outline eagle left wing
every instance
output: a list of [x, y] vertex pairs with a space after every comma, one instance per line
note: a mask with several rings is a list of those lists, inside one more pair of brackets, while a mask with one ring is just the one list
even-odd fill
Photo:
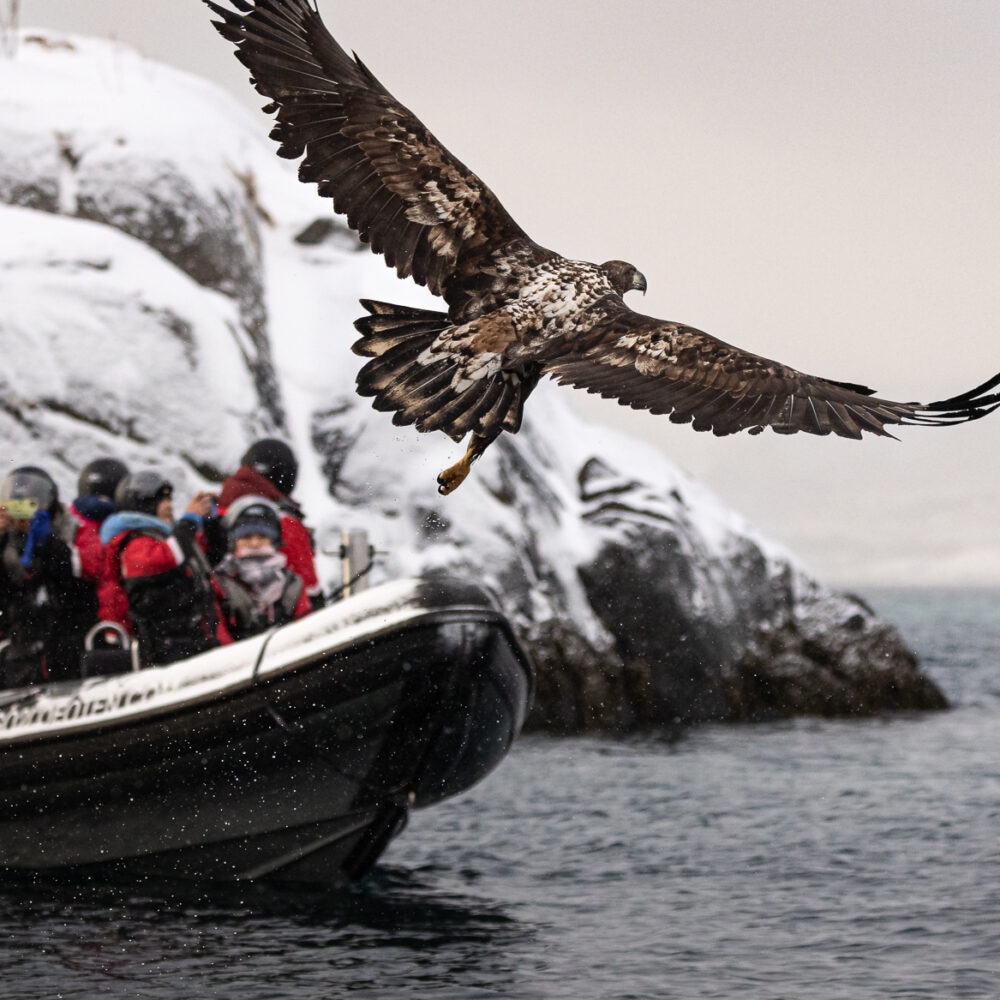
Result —
[[900, 403], [879, 398], [864, 386], [812, 376], [732, 346], [698, 330], [638, 314], [623, 305], [607, 304], [591, 327], [545, 340], [536, 356], [545, 371], [559, 382], [617, 399], [626, 406], [669, 416], [673, 423], [692, 423], [694, 429], [722, 436], [746, 430], [753, 435], [768, 427], [781, 434], [801, 432], [861, 439], [863, 432], [892, 437], [885, 425], [914, 424], [944, 425], [977, 419], [1000, 407], [1000, 393], [987, 394], [1000, 384], [1000, 374], [968, 393], [930, 404]]
[[331, 197], [336, 211], [347, 216], [348, 224], [404, 278], [409, 277], [450, 300], [449, 289], [458, 294], [466, 277], [473, 281], [484, 252], [497, 246], [516, 247], [528, 262], [554, 256], [529, 239], [486, 185], [446, 149], [409, 110], [397, 101], [356, 57], [350, 57], [325, 28], [313, 0], [227, 0], [234, 10], [203, 0], [222, 20], [213, 22], [220, 33], [236, 45], [236, 57], [250, 70], [255, 88], [272, 102], [264, 108], [278, 117], [271, 136], [280, 142], [279, 155], [292, 159], [305, 155], [299, 170], [300, 180], [317, 183], [320, 196]]

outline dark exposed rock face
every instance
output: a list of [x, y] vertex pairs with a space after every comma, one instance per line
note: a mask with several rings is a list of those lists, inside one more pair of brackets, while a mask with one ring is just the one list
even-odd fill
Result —
[[738, 538], [724, 561], [699, 548], [698, 512], [689, 510], [681, 493], [655, 499], [642, 484], [617, 477], [607, 462], [594, 459], [579, 474], [581, 497], [589, 506], [585, 519], [608, 534], [595, 559], [577, 568], [590, 606], [612, 638], [613, 650], [598, 652], [559, 624], [549, 621], [527, 639], [542, 667], [531, 725], [544, 729], [617, 731], [710, 721], [752, 721], [798, 715], [868, 715], [891, 710], [944, 708], [947, 702], [892, 626], [883, 621], [858, 597], [831, 594], [805, 580], [790, 566], [776, 569], [752, 538]]
[[[876, 617], [858, 598], [841, 595], [804, 601], [771, 620], [759, 622], [749, 637], [737, 628], [710, 627], [686, 614], [672, 597], [659, 602], [654, 589], [612, 623], [617, 655], [600, 655], [572, 632], [550, 622], [524, 637], [539, 667], [538, 690], [528, 728], [565, 732], [598, 731], [618, 732], [711, 721], [760, 721], [804, 715], [864, 716], [899, 710], [936, 710], [948, 707], [943, 693], [920, 669], [915, 657], [892, 626]], [[601, 567], [609, 590], [621, 578]], [[598, 610], [609, 608], [596, 593]], [[625, 603], [616, 596], [614, 606]]]
[[[357, 294], [351, 276], [359, 251], [342, 224], [308, 215], [281, 217], [285, 177], [268, 175], [274, 153], [266, 147], [231, 166], [228, 148], [191, 163], [168, 156], [177, 143], [134, 142], [127, 119], [99, 129], [54, 127], [55, 109], [40, 106], [8, 123], [0, 103], [0, 214], [37, 241], [28, 251], [0, 247], [0, 272], [39, 312], [0, 310], [0, 357], [33, 359], [31, 378], [14, 366], [0, 371], [0, 434], [9, 455], [47, 465], [64, 484], [98, 451], [114, 450], [136, 467], [167, 462], [179, 490], [221, 479], [250, 439], [276, 429], [295, 440], [309, 493], [303, 499], [322, 546], [343, 526], [364, 525], [378, 547], [391, 549], [385, 576], [439, 570], [489, 586], [536, 660], [539, 681], [528, 728], [560, 732], [628, 730], [718, 720], [756, 720], [798, 714], [869, 714], [886, 710], [941, 708], [945, 701], [895, 631], [856, 598], [829, 593], [663, 459], [580, 423], [544, 385], [534, 394], [522, 432], [498, 441], [462, 490], [444, 501], [433, 490], [433, 437], [399, 431], [352, 393], [357, 361], [349, 352]], [[126, 89], [148, 84], [148, 74], [125, 82], [126, 63], [97, 49], [79, 62], [85, 78], [88, 58], [110, 60], [97, 77]], [[212, 102], [200, 92], [194, 109], [176, 114], [193, 122], [211, 114]], [[275, 362], [288, 337], [296, 337], [302, 358]], [[246, 387], [237, 406], [232, 385], [239, 368]], [[25, 105], [45, 90], [40, 82], [23, 90]], [[267, 261], [283, 269], [280, 284], [266, 270]], [[337, 284], [350, 286], [340, 301], [328, 295]], [[254, 178], [270, 176], [266, 199]], [[265, 306], [287, 315], [281, 328]], [[112, 98], [96, 92], [89, 108]], [[216, 378], [220, 357], [231, 370]]]
[[892, 626], [880, 620], [861, 599], [843, 595], [832, 599], [803, 602], [755, 633], [733, 668], [729, 688], [730, 717], [753, 720], [800, 715], [870, 715], [889, 710], [930, 710], [948, 707], [941, 690], [921, 672], [915, 657]]

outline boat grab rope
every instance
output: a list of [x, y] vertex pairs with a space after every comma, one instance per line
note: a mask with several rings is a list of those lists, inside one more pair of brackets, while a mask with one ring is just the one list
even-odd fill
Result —
[[398, 788], [388, 788], [371, 781], [349, 773], [341, 768], [328, 753], [297, 724], [288, 722], [278, 711], [270, 700], [265, 700], [265, 709], [280, 729], [295, 742], [304, 745], [325, 763], [333, 773], [371, 794], [377, 806], [391, 805], [408, 810], [413, 804], [415, 797], [414, 792]]
[[[303, 745], [323, 761], [338, 776], [372, 794], [376, 806], [391, 805], [408, 810], [413, 804], [415, 796], [413, 792], [397, 788], [388, 788], [346, 772], [332, 758], [299, 724], [288, 722], [277, 709], [269, 698], [265, 698], [264, 705], [266, 711], [279, 728], [296, 743]], [[259, 672], [267, 647], [281, 626], [273, 626], [266, 634], [256, 657], [250, 680], [252, 687], [260, 683]], [[373, 560], [359, 576], [370, 571]]]

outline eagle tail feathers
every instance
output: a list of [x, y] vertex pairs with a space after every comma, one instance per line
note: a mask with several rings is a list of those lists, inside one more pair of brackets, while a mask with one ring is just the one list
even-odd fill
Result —
[[471, 379], [462, 364], [469, 359], [436, 343], [453, 325], [446, 313], [370, 300], [360, 300], [368, 313], [354, 323], [361, 336], [352, 346], [353, 353], [370, 359], [357, 375], [357, 392], [371, 399], [375, 410], [392, 412], [394, 425], [413, 425], [421, 432], [439, 430], [458, 442], [470, 432], [493, 441], [502, 430], [516, 430], [520, 424], [523, 404], [528, 388], [517, 375], [501, 371]]
[[360, 302], [370, 314], [355, 321], [355, 327], [363, 336], [351, 347], [355, 354], [368, 357], [379, 357], [400, 345], [422, 341], [429, 346], [437, 336], [452, 325], [446, 313], [364, 299]]

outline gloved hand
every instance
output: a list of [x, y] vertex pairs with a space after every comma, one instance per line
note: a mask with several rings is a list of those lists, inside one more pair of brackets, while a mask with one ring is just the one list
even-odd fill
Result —
[[51, 534], [51, 514], [46, 510], [37, 510], [32, 517], [30, 524], [24, 549], [20, 561], [25, 568], [30, 568], [33, 562], [35, 549], [46, 541]]

